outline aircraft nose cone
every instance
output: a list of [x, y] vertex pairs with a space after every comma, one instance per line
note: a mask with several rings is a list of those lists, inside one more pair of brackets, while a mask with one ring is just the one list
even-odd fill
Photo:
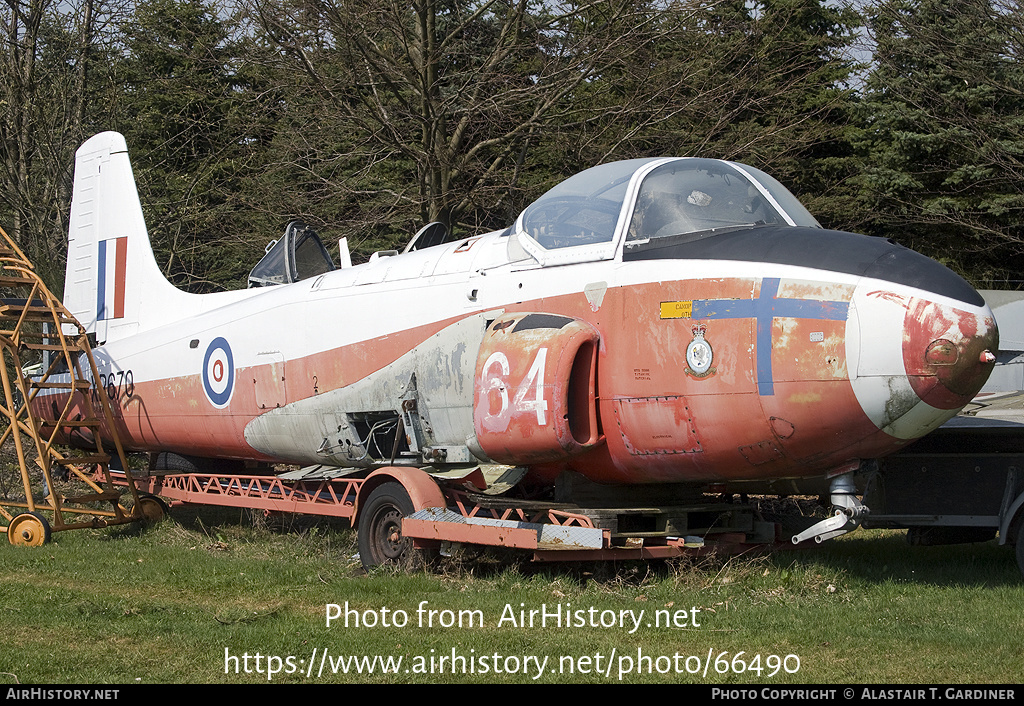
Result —
[[[998, 345], [998, 334], [994, 317], [979, 295], [976, 303], [936, 293], [934, 289], [886, 287], [871, 284], [858, 289], [851, 310], [849, 352], [851, 359], [851, 383], [863, 411], [879, 430], [891, 438], [910, 440], [923, 436], [957, 414], [981, 389], [993, 368]], [[958, 277], [947, 270], [947, 278]]]
[[994, 318], [987, 307], [965, 309], [924, 299], [915, 299], [907, 309], [904, 325], [903, 359], [908, 378], [914, 391], [923, 402], [942, 410], [959, 410], [974, 398], [984, 384], [992, 370], [998, 345], [998, 332]]

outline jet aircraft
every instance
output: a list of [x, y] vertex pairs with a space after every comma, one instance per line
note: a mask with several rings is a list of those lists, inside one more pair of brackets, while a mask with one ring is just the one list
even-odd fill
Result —
[[115, 401], [120, 434], [127, 449], [230, 462], [265, 462], [363, 469], [413, 467], [438, 472], [492, 463], [521, 469], [520, 487], [554, 488], [564, 497], [582, 484], [614, 494], [638, 486], [728, 490], [815, 479], [827, 484], [838, 513], [799, 537], [827, 537], [854, 528], [865, 510], [856, 496], [853, 473], [942, 425], [972, 399], [991, 372], [998, 342], [993, 314], [970, 284], [939, 263], [885, 239], [825, 229], [782, 184], [755, 167], [701, 157], [635, 159], [596, 166], [562, 182], [531, 204], [506, 230], [452, 239], [441, 224], [427, 225], [402, 252], [380, 252], [352, 267], [346, 245], [337, 266], [312, 229], [294, 223], [253, 270], [247, 290], [198, 295], [180, 291], [166, 280], [154, 260], [124, 138], [108, 131], [90, 139], [77, 151], [65, 292], [65, 306], [95, 335], [102, 386]]

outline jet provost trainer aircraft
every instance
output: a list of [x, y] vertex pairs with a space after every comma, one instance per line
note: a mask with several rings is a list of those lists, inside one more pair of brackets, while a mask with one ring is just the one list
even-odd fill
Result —
[[363, 468], [397, 467], [464, 468], [490, 463], [523, 468], [522, 484], [537, 487], [580, 476], [602, 487], [665, 484], [707, 489], [791, 479], [830, 479], [833, 503], [842, 511], [798, 538], [828, 537], [854, 527], [863, 508], [855, 495], [852, 472], [940, 426], [972, 399], [992, 369], [998, 338], [992, 313], [972, 286], [936, 261], [883, 239], [823, 229], [791, 193], [763, 171], [731, 162], [698, 158], [637, 159], [595, 166], [563, 182], [528, 207], [507, 230], [448, 241], [440, 223], [425, 227], [403, 252], [377, 252], [366, 264], [336, 268], [313, 231], [295, 224], [253, 271], [249, 290], [199, 295], [181, 292], [164, 279], [154, 259], [122, 135], [103, 132], [77, 151], [64, 304], [96, 337], [103, 386], [118, 403], [120, 432], [129, 450], [177, 452], [195, 457]]

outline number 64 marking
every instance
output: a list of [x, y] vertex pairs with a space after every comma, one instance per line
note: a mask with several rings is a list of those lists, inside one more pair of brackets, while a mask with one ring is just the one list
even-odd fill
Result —
[[[542, 346], [538, 351], [526, 377], [519, 386], [512, 401], [515, 411], [526, 412], [535, 412], [538, 426], [546, 426], [546, 415], [548, 404], [544, 397], [544, 375], [546, 362], [547, 348]], [[486, 392], [497, 390], [501, 397], [501, 406], [498, 412], [493, 414], [488, 413], [488, 418], [502, 418], [509, 412], [509, 399], [507, 386], [504, 379], [510, 374], [510, 366], [507, 356], [498, 350], [490, 355], [483, 367], [483, 387]], [[495, 374], [491, 372], [496, 364], [499, 368]], [[532, 392], [532, 398], [527, 398]]]

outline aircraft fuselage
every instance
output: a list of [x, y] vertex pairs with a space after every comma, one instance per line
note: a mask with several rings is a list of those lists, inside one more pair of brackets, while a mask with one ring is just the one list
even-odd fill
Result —
[[[528, 439], [554, 424], [556, 382], [544, 380], [559, 341], [552, 338], [539, 370], [530, 371], [544, 343], [526, 351], [519, 371], [493, 363], [478, 374], [480, 348], [490, 321], [513, 314], [541, 313], [587, 323], [598, 333], [594, 396], [599, 439], [569, 456], [556, 444], [542, 447], [535, 473], [548, 478], [567, 468], [608, 483], [707, 482], [819, 475], [850, 461], [889, 454], [954, 415], [974, 395], [972, 383], [987, 371], [978, 355], [994, 346], [994, 324], [985, 308], [895, 282], [797, 265], [745, 261], [665, 258], [583, 263], [550, 268], [506, 262], [507, 236], [496, 233], [325, 274], [314, 280], [260, 290], [220, 308], [113, 343], [96, 351], [99, 366], [113, 376], [129, 446], [141, 450], [175, 450], [195, 455], [300, 463], [379, 464], [392, 452], [389, 443], [370, 449], [366, 436], [377, 414], [399, 407], [415, 374], [419, 416], [429, 424], [429, 447], [466, 447], [480, 455], [481, 424], [511, 410], [513, 418], [495, 432]], [[474, 390], [484, 384], [502, 388], [496, 399], [474, 424]], [[939, 339], [954, 342], [957, 363], [928, 362], [928, 346]], [[945, 389], [940, 375], [959, 364], [969, 368], [958, 390]], [[348, 416], [369, 415], [361, 427]], [[515, 450], [497, 460], [515, 463]]]

